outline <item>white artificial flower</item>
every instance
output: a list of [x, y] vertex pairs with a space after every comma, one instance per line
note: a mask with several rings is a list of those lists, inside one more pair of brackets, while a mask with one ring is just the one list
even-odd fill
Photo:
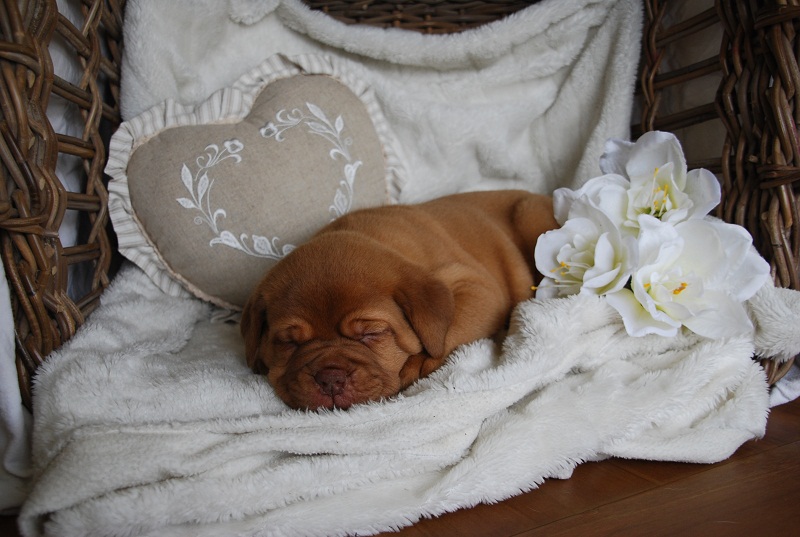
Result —
[[554, 214], [561, 228], [547, 233], [540, 238], [535, 251], [536, 268], [545, 276], [537, 291], [536, 298], [550, 298], [582, 293], [606, 296], [608, 301], [621, 315], [627, 332], [634, 337], [653, 333], [671, 337], [684, 327], [709, 338], [732, 336], [753, 329], [743, 304], [769, 279], [769, 266], [752, 247], [752, 238], [744, 228], [717, 220], [706, 215], [720, 202], [720, 187], [715, 177], [706, 170], [687, 171], [686, 161], [677, 138], [670, 133], [649, 132], [634, 143], [610, 140], [601, 161], [601, 169], [605, 175], [588, 180], [579, 190], [559, 189], [553, 193]]
[[751, 236], [741, 227], [713, 219], [692, 219], [673, 225], [664, 222], [651, 215], [643, 215], [639, 218], [638, 265], [631, 276], [631, 289], [625, 288], [607, 295], [608, 303], [621, 314], [627, 332], [634, 337], [652, 334], [672, 336], [683, 326], [700, 335], [712, 338], [729, 337], [752, 330], [752, 325], [746, 313], [743, 302], [753, 296], [769, 277], [769, 265], [753, 249]]
[[535, 261], [537, 269], [545, 276], [537, 290], [536, 298], [550, 298], [566, 296], [580, 292], [601, 295], [615, 292], [623, 287], [630, 277], [632, 268], [635, 264], [635, 248], [632, 238], [623, 238], [618, 229], [604, 213], [580, 199], [574, 205], [570, 219], [560, 228], [547, 232], [539, 238], [535, 250]]
[[[635, 233], [639, 223], [638, 216], [644, 214], [674, 224], [690, 219], [704, 217], [720, 202], [720, 186], [715, 176], [705, 169], [698, 169], [687, 172], [687, 164], [680, 144], [674, 134], [656, 131], [645, 133], [634, 143], [618, 140], [608, 140], [600, 162], [601, 170], [606, 174], [621, 175], [629, 180], [624, 227]], [[615, 200], [612, 206], [617, 207], [622, 203], [616, 199], [618, 193], [608, 192]]]
[[554, 215], [557, 222], [562, 225], [570, 218], [573, 205], [579, 200], [603, 212], [616, 227], [621, 227], [627, 218], [628, 192], [630, 185], [629, 179], [617, 174], [608, 174], [588, 180], [579, 190], [573, 190], [566, 188], [557, 189], [553, 194]]

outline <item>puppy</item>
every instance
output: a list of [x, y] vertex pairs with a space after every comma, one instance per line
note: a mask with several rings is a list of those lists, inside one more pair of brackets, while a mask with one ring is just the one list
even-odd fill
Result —
[[276, 264], [256, 287], [244, 308], [241, 324], [249, 367], [266, 374], [277, 393], [289, 406], [297, 409], [340, 408], [391, 396], [438, 368], [456, 346], [496, 334], [506, 326], [512, 306], [530, 297], [535, 274], [533, 254], [538, 236], [558, 226], [554, 219], [551, 198], [522, 191], [497, 191], [457, 194], [418, 205], [399, 205], [356, 211], [335, 220]]

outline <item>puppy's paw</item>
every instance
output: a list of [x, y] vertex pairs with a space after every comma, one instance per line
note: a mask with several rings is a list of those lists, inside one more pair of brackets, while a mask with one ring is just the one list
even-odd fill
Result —
[[444, 360], [434, 358], [424, 353], [420, 353], [412, 356], [407, 360], [400, 372], [401, 389], [405, 389], [419, 379], [425, 377], [440, 367]]

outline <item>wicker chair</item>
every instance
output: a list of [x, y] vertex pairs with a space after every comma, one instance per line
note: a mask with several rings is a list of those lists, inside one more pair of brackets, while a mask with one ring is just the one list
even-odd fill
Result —
[[[109, 281], [114, 247], [108, 227], [107, 200], [103, 172], [106, 160], [106, 144], [111, 132], [120, 122], [118, 105], [121, 51], [123, 2], [97, 0], [83, 3], [84, 22], [79, 29], [58, 12], [54, 1], [4, 2], [0, 8], [2, 27], [2, 115], [0, 149], [2, 157], [2, 179], [0, 183], [0, 241], [4, 266], [9, 286], [12, 290], [12, 308], [15, 321], [17, 370], [24, 402], [30, 406], [32, 376], [48, 354], [72, 336], [99, 303], [99, 297]], [[81, 139], [55, 133], [46, 115], [48, 103], [53, 98], [65, 99], [80, 109], [84, 124]], [[47, 45], [60, 38], [73, 52], [83, 72], [77, 85], [55, 76]], [[85, 183], [81, 192], [67, 192], [55, 172], [59, 154], [76, 156], [83, 161]], [[67, 211], [78, 211], [82, 229], [80, 239], [74, 246], [64, 247], [58, 233]], [[67, 292], [69, 268], [81, 264], [91, 272], [89, 288], [80, 296], [69, 296]]]
[[[54, 0], [3, 0], [0, 6], [2, 28], [0, 98], [2, 113], [0, 148], [0, 241], [3, 264], [11, 292], [16, 338], [16, 362], [24, 403], [31, 405], [31, 379], [46, 356], [70, 338], [92, 312], [114, 272], [116, 257], [112, 232], [108, 224], [104, 171], [107, 137], [120, 121], [118, 104], [124, 0], [82, 0], [83, 21], [77, 26], [57, 10]], [[690, 155], [689, 167], [706, 167], [720, 175], [723, 197], [717, 216], [748, 228], [760, 252], [771, 263], [775, 284], [800, 290], [800, 139], [798, 135], [800, 72], [795, 54], [800, 50], [800, 3], [796, 0], [717, 0], [714, 7], [681, 20], [679, 7], [687, 2], [644, 0], [646, 11], [639, 90], [641, 119], [632, 127], [634, 136], [648, 130], [673, 130], [682, 140], [691, 139], [693, 131], [717, 124], [721, 151], [708, 155]], [[308, 4], [346, 22], [406, 28], [426, 33], [457, 32], [504, 16], [535, 2], [483, 1], [373, 2], [369, 0], [318, 2], [308, 0]], [[51, 99], [65, 99], [78, 108], [85, 124], [81, 138], [55, 133], [45, 113]], [[719, 90], [708, 102], [674, 110], [670, 93], [691, 91], [691, 83], [709, 75], [719, 78]], [[83, 69], [78, 84], [55, 76], [48, 46], [57, 39], [67, 45]], [[56, 173], [58, 155], [72, 155], [82, 160], [85, 179], [81, 192], [67, 192]], [[721, 35], [710, 56], [671, 64], [688, 41]], [[77, 212], [82, 229], [76, 245], [64, 246], [58, 232], [68, 211]], [[79, 295], [67, 293], [70, 270], [80, 265], [88, 275], [88, 284]], [[777, 382], [791, 363], [781, 366], [767, 365], [770, 382]]]

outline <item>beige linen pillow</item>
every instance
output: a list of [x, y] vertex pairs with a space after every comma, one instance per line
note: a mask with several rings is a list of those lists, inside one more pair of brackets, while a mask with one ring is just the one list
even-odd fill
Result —
[[227, 89], [221, 90], [193, 109], [167, 102], [122, 125], [113, 138], [107, 172], [113, 178], [109, 186], [110, 214], [119, 238], [120, 251], [140, 267], [167, 293], [181, 295], [181, 287], [202, 298], [229, 309], [240, 309], [255, 285], [272, 265], [332, 219], [357, 208], [380, 205], [392, 200], [401, 182], [402, 170], [395, 152], [393, 138], [369, 89], [349, 74], [345, 66], [319, 56], [284, 57], [277, 55]]

